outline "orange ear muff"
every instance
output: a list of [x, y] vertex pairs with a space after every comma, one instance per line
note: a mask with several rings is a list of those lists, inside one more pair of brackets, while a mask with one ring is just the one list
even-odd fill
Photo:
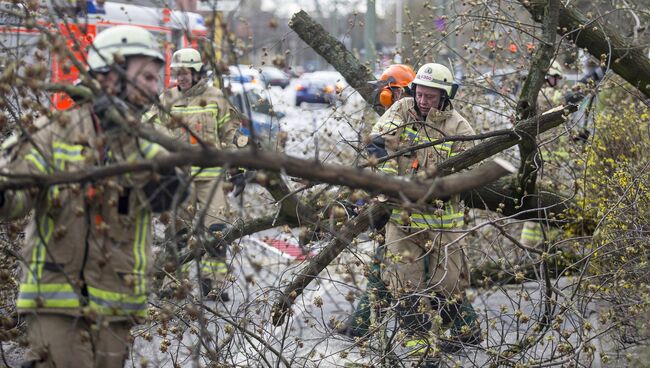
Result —
[[386, 108], [389, 108], [393, 103], [393, 94], [390, 88], [386, 87], [381, 90], [379, 97], [380, 104]]

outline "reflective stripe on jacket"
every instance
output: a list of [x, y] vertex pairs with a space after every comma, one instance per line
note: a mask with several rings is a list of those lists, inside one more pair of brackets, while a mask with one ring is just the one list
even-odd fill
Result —
[[[437, 141], [446, 136], [474, 135], [474, 131], [467, 121], [452, 107], [443, 112], [433, 109], [429, 113], [424, 123], [418, 120], [413, 98], [403, 98], [391, 106], [377, 122], [372, 129], [372, 136], [380, 136], [384, 138], [386, 151], [389, 155], [406, 148], [424, 143]], [[435, 170], [438, 164], [472, 146], [474, 142], [443, 141], [435, 145], [413, 152], [405, 153], [398, 157], [390, 159], [379, 165], [377, 169], [387, 175], [409, 177], [430, 170]], [[454, 196], [447, 201], [442, 209], [431, 213], [407, 212], [401, 209], [393, 209], [391, 217], [391, 221], [401, 226], [421, 228], [440, 229], [450, 229], [464, 226], [464, 216], [458, 196]]]
[[[25, 244], [21, 253], [26, 261], [17, 299], [17, 310], [22, 313], [35, 311], [80, 316], [83, 308], [89, 307], [97, 313], [116, 318], [128, 316], [146, 316], [147, 308], [148, 279], [152, 271], [151, 252], [151, 213], [148, 200], [142, 188], [152, 178], [149, 172], [137, 172], [101, 180], [91, 184], [58, 185], [39, 192], [31, 190], [9, 190], [4, 192], [4, 202], [0, 210], [0, 218], [15, 219], [27, 215], [32, 208], [34, 212], [25, 231]], [[81, 172], [106, 163], [130, 162], [154, 158], [166, 152], [156, 144], [124, 135], [119, 137], [105, 135], [98, 139], [88, 106], [83, 105], [66, 114], [66, 123], [50, 122], [44, 118], [35, 123], [39, 130], [30, 137], [35, 146], [28, 140], [15, 144], [5, 152], [0, 169], [3, 173], [20, 174], [49, 174], [59, 172]], [[103, 142], [103, 147], [95, 146], [96, 142]]]
[[[197, 137], [205, 143], [219, 149], [235, 149], [234, 139], [235, 133], [238, 128], [238, 124], [236, 120], [236, 114], [221, 91], [211, 85], [204, 79], [187, 91], [182, 92], [176, 87], [171, 88], [161, 96], [161, 103], [170, 113], [172, 118], [182, 122], [182, 126], [189, 128], [191, 133], [184, 128], [178, 128], [174, 129], [173, 135], [184, 141], [194, 144], [198, 143]], [[197, 180], [209, 180], [220, 176], [223, 171], [221, 167], [202, 168], [194, 165], [191, 169], [191, 175]], [[169, 118], [157, 119], [159, 123], [163, 123]], [[153, 112], [147, 115], [151, 120]]]

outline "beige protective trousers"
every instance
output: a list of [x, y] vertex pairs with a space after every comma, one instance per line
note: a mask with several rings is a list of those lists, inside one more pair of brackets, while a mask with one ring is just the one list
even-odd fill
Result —
[[415, 291], [442, 294], [447, 298], [463, 293], [469, 285], [469, 273], [468, 262], [462, 246], [461, 232], [412, 228], [405, 230], [393, 223], [388, 223], [386, 231], [386, 247], [387, 251], [384, 263], [383, 278], [388, 284], [393, 296]]
[[469, 274], [468, 263], [461, 242], [462, 233], [411, 227], [405, 229], [393, 223], [388, 223], [386, 233], [386, 255], [384, 259], [382, 277], [387, 284], [389, 292], [396, 303], [396, 310], [401, 325], [410, 338], [425, 338], [435, 327], [432, 317], [434, 313], [439, 313], [444, 325], [451, 323], [456, 317], [460, 303], [463, 299], [465, 290], [469, 285]]
[[[226, 224], [226, 217], [229, 211], [227, 200], [224, 192], [222, 183], [218, 183], [214, 193], [211, 197], [211, 192], [218, 180], [194, 180], [193, 187], [190, 203], [192, 210], [183, 215], [183, 219], [189, 223], [197, 216], [205, 210], [205, 216], [202, 225], [207, 232], [210, 228], [210, 225], [217, 224]], [[223, 281], [227, 273], [226, 252], [224, 248], [223, 251], [219, 256], [212, 256], [204, 255], [201, 260], [201, 274], [203, 279], [208, 279], [217, 282]]]
[[84, 318], [58, 314], [27, 315], [27, 333], [30, 349], [26, 355], [26, 362], [33, 362], [33, 367], [54, 368], [68, 367], [83, 368], [122, 368], [128, 356], [130, 344], [129, 333], [133, 323], [127, 321], [111, 322], [106, 325], [102, 324], [91, 325]]

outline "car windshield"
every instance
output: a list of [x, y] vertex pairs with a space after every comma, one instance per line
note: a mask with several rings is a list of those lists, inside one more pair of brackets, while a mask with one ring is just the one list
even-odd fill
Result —
[[243, 104], [242, 106], [242, 101], [239, 94], [233, 94], [229, 96], [229, 99], [232, 104], [238, 112], [245, 113], [245, 110]]
[[286, 78], [285, 74], [281, 71], [279, 69], [271, 68], [266, 68], [261, 70], [265, 77], [270, 78]]
[[252, 110], [256, 112], [265, 114], [270, 115], [272, 111], [271, 104], [268, 99], [261, 94], [259, 90], [255, 89], [246, 90], [246, 94]]

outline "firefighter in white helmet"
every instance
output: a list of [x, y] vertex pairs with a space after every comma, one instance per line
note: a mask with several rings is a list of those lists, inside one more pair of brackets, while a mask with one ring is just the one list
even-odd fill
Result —
[[[541, 89], [537, 99], [537, 110], [541, 113], [550, 109], [560, 106], [565, 103], [564, 98], [566, 92], [562, 85], [562, 80], [564, 77], [564, 72], [560, 63], [555, 59], [551, 64], [545, 76], [546, 85]], [[569, 161], [569, 154], [566, 149], [568, 142], [565, 142], [565, 138], [561, 138], [543, 147], [543, 155], [545, 160], [550, 166], [543, 171], [538, 171], [538, 179], [543, 180], [542, 174], [546, 175], [551, 172], [551, 166], [554, 167], [553, 173], [556, 175], [562, 171], [565, 162]], [[526, 221], [522, 228], [519, 241], [524, 245], [533, 248], [537, 248], [541, 247], [545, 239], [552, 235], [556, 235], [555, 231], [544, 231], [540, 223], [532, 221]], [[568, 179], [566, 176], [559, 178], [555, 178], [557, 182]], [[545, 135], [552, 134], [547, 132]]]
[[563, 68], [557, 60], [554, 60], [551, 65], [545, 76], [546, 85], [541, 89], [537, 103], [539, 112], [543, 112], [547, 110], [562, 104], [563, 102], [565, 92], [562, 83], [564, 76]]
[[[185, 48], [176, 51], [172, 56], [171, 70], [177, 84], [161, 95], [161, 104], [169, 114], [167, 121], [173, 122], [173, 134], [178, 138], [191, 144], [204, 145], [219, 149], [227, 149], [236, 148], [234, 140], [238, 125], [235, 114], [223, 93], [212, 85], [210, 80], [206, 78], [200, 52], [192, 48]], [[223, 179], [231, 173], [226, 173], [222, 167], [203, 168], [199, 167], [191, 167], [192, 193], [187, 209], [181, 212], [180, 221], [176, 222], [176, 242], [179, 247], [184, 247], [189, 236], [209, 241], [215, 237], [224, 235], [228, 228], [230, 216]], [[202, 292], [206, 296], [224, 301], [229, 300], [229, 296], [223, 289], [223, 282], [228, 272], [225, 245], [220, 245], [216, 251], [209, 251], [200, 261], [200, 280]], [[196, 213], [206, 212], [199, 224]], [[189, 271], [189, 266], [185, 265], [182, 270]], [[234, 178], [244, 177], [233, 173]], [[164, 117], [161, 122], [166, 123]]]
[[[415, 209], [394, 208], [386, 230], [386, 253], [383, 264], [382, 276], [395, 300], [402, 325], [407, 337], [405, 344], [413, 353], [434, 352], [440, 349], [448, 351], [456, 350], [463, 344], [475, 344], [482, 340], [476, 314], [469, 303], [465, 303], [465, 290], [469, 285], [469, 267], [463, 248], [462, 230], [464, 223], [464, 211], [458, 195], [447, 198], [439, 198], [431, 202], [427, 208]], [[419, 144], [438, 140], [446, 136], [473, 135], [474, 131], [468, 122], [453, 108], [452, 102], [458, 88], [449, 69], [442, 64], [430, 63], [420, 67], [411, 85], [412, 97], [403, 98], [392, 105], [373, 127], [370, 153], [379, 158], [390, 155], [405, 148]], [[404, 154], [386, 161], [378, 166], [379, 170], [389, 175], [404, 177], [424, 175], [431, 170], [435, 170], [438, 164], [470, 147], [472, 142], [446, 141], [433, 146]], [[457, 319], [458, 328], [454, 331], [457, 344], [447, 344], [443, 346], [430, 338], [433, 326], [430, 314], [439, 312], [447, 326]]]
[[[33, 211], [25, 235], [23, 256], [26, 261], [17, 299], [17, 308], [27, 321], [27, 338], [30, 348], [23, 366], [44, 367], [123, 367], [129, 350], [131, 326], [147, 317], [149, 284], [152, 269], [151, 244], [151, 213], [169, 210], [176, 190], [184, 187], [181, 176], [173, 169], [159, 171], [155, 181], [150, 172], [139, 172], [73, 185], [59, 185], [41, 189], [7, 190], [0, 194], [0, 217], [4, 220], [20, 218]], [[5, 153], [0, 168], [4, 175], [62, 175], [67, 172], [90, 172], [106, 165], [158, 158], [166, 154], [162, 147], [132, 135], [130, 127], [120, 117], [137, 117], [156, 99], [164, 60], [155, 38], [145, 29], [132, 26], [115, 26], [98, 34], [88, 52], [87, 60], [90, 74], [96, 77], [103, 95], [96, 97], [93, 103], [81, 103], [62, 114], [42, 118], [35, 123], [36, 131], [21, 137]]]

